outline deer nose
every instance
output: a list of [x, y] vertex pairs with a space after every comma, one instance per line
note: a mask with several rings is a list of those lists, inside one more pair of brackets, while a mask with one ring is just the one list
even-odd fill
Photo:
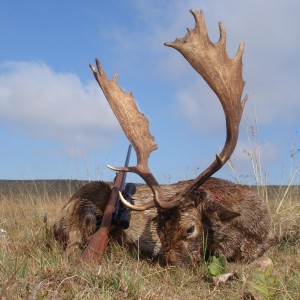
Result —
[[177, 256], [178, 256], [176, 252], [173, 250], [171, 250], [166, 253], [165, 254], [165, 258], [166, 264], [170, 265], [174, 265], [175, 264], [177, 260]]

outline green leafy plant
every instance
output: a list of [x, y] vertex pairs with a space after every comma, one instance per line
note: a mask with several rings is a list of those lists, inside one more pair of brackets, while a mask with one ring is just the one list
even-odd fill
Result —
[[218, 276], [224, 274], [228, 272], [227, 268], [227, 264], [228, 264], [226, 259], [225, 256], [222, 256], [218, 257], [212, 256], [210, 259], [208, 266], [208, 269], [211, 276]]
[[265, 273], [260, 273], [256, 275], [252, 288], [256, 291], [267, 300], [276, 299], [276, 297], [279, 293], [279, 281], [277, 277], [273, 273], [273, 267], [269, 267], [263, 272]]

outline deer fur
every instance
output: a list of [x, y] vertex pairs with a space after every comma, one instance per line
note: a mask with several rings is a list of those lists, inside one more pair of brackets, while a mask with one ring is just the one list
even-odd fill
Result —
[[[161, 256], [167, 264], [178, 264], [182, 263], [189, 264], [211, 255], [224, 255], [228, 261], [250, 262], [261, 256], [274, 242], [275, 237], [273, 232], [270, 215], [267, 208], [262, 199], [254, 190], [249, 187], [238, 185], [218, 178], [211, 178], [192, 195], [192, 201], [185, 207], [181, 206], [168, 210], [162, 210], [150, 209], [142, 212], [132, 211], [130, 225], [127, 230], [122, 231], [114, 227], [111, 232], [112, 238], [130, 248], [135, 248], [148, 257]], [[100, 223], [103, 210], [111, 189], [109, 185], [103, 182], [91, 182], [80, 188], [62, 209], [61, 213], [53, 227], [56, 240], [66, 248], [69, 244], [79, 243], [82, 247], [87, 241], [88, 237], [96, 231]], [[174, 184], [161, 185], [165, 195], [171, 196], [185, 188], [191, 181], [185, 181]], [[145, 185], [137, 186], [136, 198], [141, 200], [135, 200], [146, 202], [153, 197], [149, 187]], [[71, 232], [78, 233], [70, 240]]]

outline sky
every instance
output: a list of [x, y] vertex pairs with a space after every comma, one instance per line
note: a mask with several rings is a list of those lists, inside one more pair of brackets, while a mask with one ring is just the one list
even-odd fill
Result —
[[[240, 134], [236, 149], [230, 160], [215, 176], [244, 183], [282, 184], [299, 183], [300, 146], [300, 78], [299, 74], [300, 66], [300, 1], [292, 0], [202, 0], [126, 0], [52, 1], [30, 0], [24, 1], [0, 0], [0, 34], [1, 38], [0, 59], [0, 179], [61, 179], [112, 180], [115, 173], [106, 168], [106, 164], [122, 166], [125, 160], [128, 142], [113, 114], [89, 67], [98, 57], [109, 78], [118, 70], [118, 81], [122, 89], [133, 92], [138, 107], [149, 119], [151, 132], [159, 148], [150, 155], [149, 166], [159, 183], [168, 183], [194, 178], [211, 163], [224, 144], [226, 131], [224, 115], [219, 101], [201, 77], [188, 63], [179, 52], [162, 44], [184, 36], [187, 28], [194, 28], [194, 20], [189, 9], [203, 10], [211, 42], [217, 42], [219, 38], [218, 22], [222, 21], [225, 26], [227, 35], [227, 50], [230, 57], [234, 57], [241, 41], [245, 43], [243, 77], [246, 82], [243, 95], [249, 96], [240, 126]], [[136, 175], [129, 175], [131, 181], [140, 181]], [[133, 153], [130, 164], [137, 163]]]

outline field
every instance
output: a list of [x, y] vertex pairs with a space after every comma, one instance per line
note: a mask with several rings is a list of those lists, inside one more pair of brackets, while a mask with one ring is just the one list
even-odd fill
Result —
[[273, 260], [273, 266], [264, 269], [253, 264], [245, 265], [227, 264], [227, 272], [234, 272], [234, 278], [224, 283], [214, 284], [209, 267], [209, 262], [187, 268], [177, 267], [162, 267], [156, 263], [140, 258], [138, 253], [132, 254], [120, 246], [111, 242], [101, 269], [97, 266], [83, 267], [75, 265], [80, 253], [66, 253], [59, 249], [49, 234], [51, 224], [63, 205], [83, 182], [77, 181], [0, 181], [0, 299], [182, 299], [186, 300], [193, 299], [300, 299], [300, 193], [298, 186], [280, 187], [271, 186], [265, 187], [255, 187], [264, 197], [272, 213], [277, 240], [277, 245], [266, 254]]

